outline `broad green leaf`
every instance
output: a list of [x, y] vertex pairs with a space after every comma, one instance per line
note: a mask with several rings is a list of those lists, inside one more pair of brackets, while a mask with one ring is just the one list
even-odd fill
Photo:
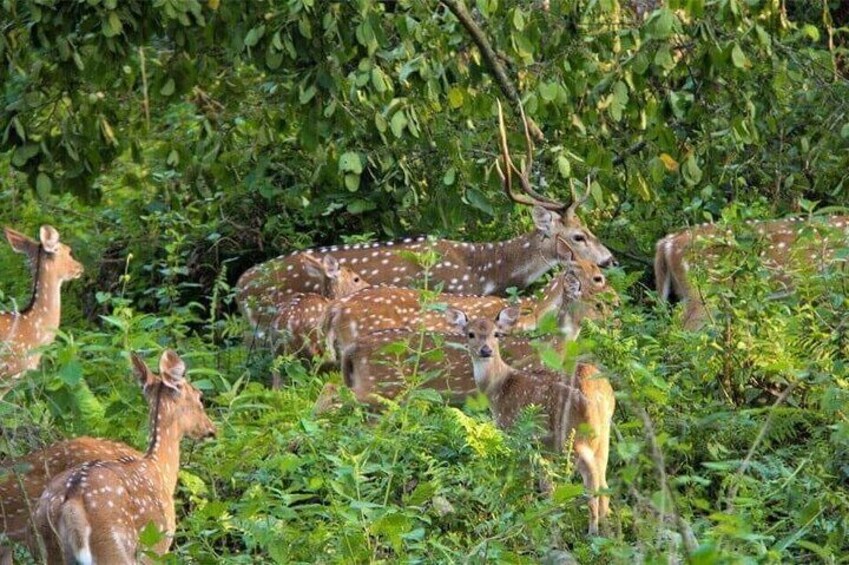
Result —
[[400, 138], [403, 134], [404, 129], [408, 124], [408, 120], [403, 110], [397, 110], [390, 120], [390, 128], [392, 132], [396, 138]]
[[692, 186], [698, 184], [702, 178], [702, 172], [694, 155], [690, 154], [685, 161], [681, 170], [684, 178], [688, 185]]
[[739, 43], [735, 43], [732, 49], [731, 54], [732, 61], [735, 67], [742, 69], [746, 68], [748, 65], [748, 60]]
[[557, 163], [559, 175], [563, 178], [569, 178], [571, 175], [571, 164], [569, 160], [566, 156], [561, 154], [557, 158]]
[[456, 174], [456, 170], [453, 166], [448, 168], [443, 176], [442, 181], [444, 185], [449, 186], [453, 185], [455, 181]]
[[356, 192], [359, 188], [360, 184], [360, 175], [351, 173], [347, 173], [344, 177], [344, 182], [346, 189], [352, 192]]
[[45, 197], [52, 192], [52, 182], [51, 178], [47, 174], [43, 172], [39, 172], [37, 176], [36, 183], [36, 188], [37, 192], [41, 197]]
[[159, 93], [164, 96], [168, 96], [172, 95], [175, 91], [175, 82], [173, 78], [169, 78], [161, 88]]
[[247, 47], [254, 47], [263, 36], [265, 32], [265, 26], [266, 25], [262, 24], [258, 26], [251, 29], [246, 35], [244, 39], [244, 45]]
[[351, 172], [357, 175], [361, 174], [363, 170], [363, 165], [361, 157], [359, 153], [353, 151], [349, 151], [342, 154], [339, 159], [339, 170], [343, 172]]

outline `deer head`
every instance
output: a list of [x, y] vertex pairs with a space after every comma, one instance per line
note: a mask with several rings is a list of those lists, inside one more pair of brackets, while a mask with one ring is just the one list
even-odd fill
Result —
[[[527, 120], [520, 104], [520, 113], [523, 124], [526, 143], [526, 161], [523, 168], [517, 167], [510, 156], [502, 108], [498, 101], [499, 136], [502, 155], [503, 167], [496, 161], [496, 169], [502, 179], [505, 193], [515, 203], [532, 206], [534, 222], [539, 230], [570, 246], [575, 256], [592, 262], [602, 267], [615, 266], [616, 261], [612, 254], [583, 223], [577, 214], [577, 209], [588, 199], [588, 193], [582, 196], [578, 194], [574, 186], [571, 187], [572, 203], [566, 204], [542, 195], [533, 189], [529, 178], [533, 163], [534, 147]], [[522, 193], [516, 193], [513, 189], [512, 176], [514, 172], [518, 175]]]
[[186, 435], [197, 440], [215, 436], [216, 427], [206, 415], [202, 401], [202, 393], [185, 379], [186, 366], [182, 359], [172, 350], [168, 349], [163, 352], [159, 362], [159, 376], [152, 372], [138, 355], [133, 353], [131, 358], [135, 374], [140, 383], [151, 410], [157, 421], [151, 421], [152, 444], [151, 449], [166, 431], [180, 438]]
[[329, 254], [324, 255], [321, 260], [309, 254], [305, 254], [306, 266], [307, 273], [314, 278], [321, 281], [320, 294], [325, 297], [332, 299], [344, 297], [370, 285], [356, 272], [350, 268], [341, 266], [336, 258]]

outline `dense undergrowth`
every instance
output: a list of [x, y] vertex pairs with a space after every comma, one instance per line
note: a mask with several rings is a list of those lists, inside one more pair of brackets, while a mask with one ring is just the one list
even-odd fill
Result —
[[[528, 112], [547, 132], [533, 180], [564, 199], [570, 183], [590, 191], [585, 220], [623, 261], [608, 275], [623, 299], [614, 320], [585, 328], [578, 349], [603, 366], [618, 396], [609, 469], [613, 513], [602, 537], [588, 538], [582, 487], [567, 457], [549, 458], [533, 438], [538, 416], [531, 411], [510, 435], [494, 428], [482, 397], [455, 408], [424, 388], [413, 388], [378, 415], [355, 403], [338, 376], [242, 344], [245, 328], [233, 304], [233, 286], [239, 274], [258, 261], [311, 245], [426, 232], [470, 240], [505, 239], [532, 227], [528, 211], [509, 208], [494, 174], [494, 101], [500, 94], [457, 23], [427, 2], [359, 2], [184, 3], [208, 18], [186, 20], [131, 1], [119, 16], [128, 28], [100, 47], [84, 34], [78, 56], [90, 65], [70, 86], [61, 70], [72, 63], [40, 44], [4, 43], [7, 60], [3, 131], [28, 130], [27, 141], [6, 135], [0, 165], [0, 222], [34, 235], [39, 224], [53, 223], [87, 269], [85, 276], [64, 287], [62, 333], [36, 370], [0, 402], [0, 457], [16, 456], [63, 437], [88, 433], [144, 447], [146, 410], [127, 361], [130, 350], [152, 359], [165, 347], [175, 347], [187, 361], [190, 379], [205, 392], [220, 437], [198, 445], [185, 441], [178, 497], [178, 532], [167, 562], [559, 562], [567, 549], [580, 562], [845, 562], [849, 549], [849, 287], [843, 248], [833, 269], [792, 272], [798, 290], [779, 297], [757, 257], [761, 249], [745, 220], [846, 210], [847, 143], [844, 29], [817, 6], [780, 11], [777, 2], [672, 2], [643, 22], [630, 19], [619, 2], [552, 2], [549, 13], [514, 2], [476, 1], [477, 15], [519, 79]], [[653, 244], [666, 231], [709, 219], [723, 222], [737, 234], [713, 272], [695, 271], [710, 298], [710, 318], [698, 333], [683, 330], [680, 309], [658, 304], [650, 287]], [[0, 245], [3, 308], [26, 303], [31, 279], [22, 257]], [[341, 400], [331, 412], [313, 410], [326, 382], [339, 384]], [[60, 96], [63, 87], [77, 112], [52, 112], [35, 98]], [[62, 142], [81, 150], [110, 146], [75, 170]], [[146, 47], [151, 87], [142, 93], [135, 42]], [[109, 31], [108, 2], [88, 2], [87, 7]], [[38, 20], [45, 38], [66, 33], [59, 20]], [[32, 23], [33, 3], [15, 2], [19, 24]], [[272, 368], [282, 375], [283, 389], [269, 390]], [[541, 476], [555, 485], [550, 498], [538, 490]], [[40, 59], [45, 75], [20, 71]], [[56, 9], [53, 18], [83, 17]]]

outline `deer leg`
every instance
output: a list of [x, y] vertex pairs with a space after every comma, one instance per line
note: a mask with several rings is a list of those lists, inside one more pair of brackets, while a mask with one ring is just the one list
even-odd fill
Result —
[[589, 522], [588, 535], [597, 535], [599, 522], [599, 498], [597, 492], [601, 486], [597, 470], [594, 454], [589, 446], [585, 445], [575, 446], [578, 472], [582, 475], [584, 487], [589, 498], [588, 505], [590, 513]]
[[0, 565], [13, 565], [12, 554], [11, 548], [4, 546], [0, 546]]

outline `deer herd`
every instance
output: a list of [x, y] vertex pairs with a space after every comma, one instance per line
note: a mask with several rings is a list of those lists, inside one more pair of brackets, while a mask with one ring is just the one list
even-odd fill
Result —
[[[571, 453], [589, 499], [589, 534], [596, 535], [608, 511], [607, 465], [611, 424], [615, 407], [614, 391], [602, 368], [585, 359], [574, 360], [558, 371], [540, 362], [539, 346], [560, 350], [577, 337], [583, 321], [610, 318], [619, 299], [601, 269], [617, 264], [612, 253], [582, 222], [576, 212], [582, 201], [576, 194], [568, 205], [536, 193], [528, 179], [532, 150], [529, 135], [526, 164], [520, 170], [509, 157], [503, 119], [499, 116], [503, 165], [498, 165], [506, 193], [515, 203], [532, 206], [533, 231], [503, 242], [472, 243], [429, 238], [323, 247], [281, 256], [248, 269], [237, 282], [237, 303], [249, 325], [248, 344], [337, 366], [356, 399], [377, 409], [416, 386], [434, 388], [456, 403], [479, 391], [488, 399], [495, 425], [509, 430], [526, 407], [537, 405], [545, 418], [540, 439], [551, 451]], [[62, 441], [19, 459], [0, 462], [0, 565], [12, 563], [11, 542], [20, 542], [49, 563], [133, 563], [146, 560], [138, 538], [150, 524], [163, 535], [147, 552], [166, 553], [176, 528], [174, 495], [179, 469], [180, 440], [186, 435], [198, 439], [214, 435], [217, 429], [204, 410], [199, 391], [185, 379], [186, 365], [174, 351], [163, 351], [156, 375], [135, 352], [128, 355], [149, 407], [149, 441], [146, 453], [110, 440], [83, 437]], [[0, 398], [30, 370], [37, 369], [43, 349], [54, 340], [60, 321], [62, 283], [80, 277], [84, 271], [52, 226], [42, 226], [37, 241], [6, 227], [6, 237], [13, 249], [28, 256], [35, 284], [29, 306], [0, 314]], [[849, 215], [755, 222], [749, 227], [761, 243], [761, 263], [779, 284], [790, 286], [792, 271], [800, 264], [826, 266], [835, 260], [849, 233]], [[657, 244], [654, 265], [658, 299], [684, 301], [684, 325], [694, 329], [704, 322], [706, 302], [689, 271], [692, 261], [709, 270], [727, 251], [735, 235], [712, 225], [703, 225], [665, 236]], [[504, 297], [510, 288], [526, 288], [556, 267], [561, 268], [534, 297]], [[549, 317], [558, 331], [541, 345], [522, 333], [539, 327]], [[513, 174], [518, 174], [522, 192], [513, 191]]]

